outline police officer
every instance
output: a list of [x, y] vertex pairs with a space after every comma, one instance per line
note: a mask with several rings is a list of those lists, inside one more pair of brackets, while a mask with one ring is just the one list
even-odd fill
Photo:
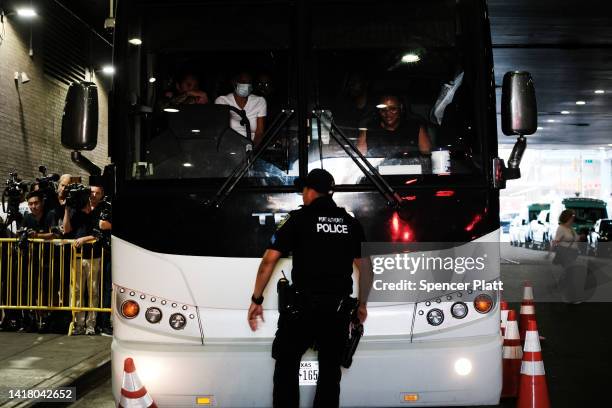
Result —
[[315, 169], [303, 180], [298, 179], [295, 184], [302, 192], [304, 206], [290, 213], [274, 234], [260, 264], [248, 314], [249, 326], [256, 331], [258, 318], [263, 318], [263, 292], [279, 259], [284, 255], [293, 254], [292, 286], [295, 290], [293, 309], [281, 311], [276, 334], [272, 349], [272, 355], [275, 360], [273, 403], [274, 407], [290, 408], [299, 406], [299, 368], [302, 355], [312, 345], [318, 350], [319, 374], [314, 406], [330, 408], [339, 406], [341, 371], [340, 365], [342, 352], [348, 338], [350, 316], [342, 311], [342, 303], [346, 301], [352, 292], [352, 280], [353, 262], [360, 270], [360, 303], [357, 316], [362, 323], [367, 316], [366, 302], [371, 284], [371, 273], [365, 273], [360, 254], [361, 243], [365, 241], [363, 229], [359, 222], [333, 201], [334, 180], [331, 174], [321, 169]]

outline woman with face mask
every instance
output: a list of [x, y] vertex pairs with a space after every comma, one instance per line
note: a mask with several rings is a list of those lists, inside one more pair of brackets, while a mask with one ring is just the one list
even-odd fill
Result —
[[245, 126], [242, 125], [240, 116], [234, 112], [230, 112], [230, 126], [237, 132], [247, 137], [257, 146], [264, 134], [265, 122], [265, 118], [267, 114], [267, 107], [265, 99], [252, 93], [253, 89], [253, 80], [251, 75], [246, 72], [242, 72], [234, 78], [232, 82], [234, 89], [232, 93], [220, 96], [215, 100], [215, 104], [223, 104], [232, 106], [245, 111], [250, 125], [251, 135], [247, 135]]

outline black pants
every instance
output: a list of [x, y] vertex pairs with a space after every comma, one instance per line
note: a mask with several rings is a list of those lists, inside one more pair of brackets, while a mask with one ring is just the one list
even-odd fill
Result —
[[316, 393], [313, 406], [317, 408], [331, 408], [339, 406], [339, 401], [341, 374], [340, 363], [343, 349], [348, 337], [349, 317], [337, 312], [339, 300], [310, 304], [300, 307], [300, 312], [296, 315], [282, 313], [278, 322], [278, 328], [272, 350], [272, 355], [276, 360], [274, 376], [273, 406], [277, 408], [291, 408], [299, 406], [299, 369], [302, 356], [307, 349], [313, 346], [318, 350], [319, 372]]

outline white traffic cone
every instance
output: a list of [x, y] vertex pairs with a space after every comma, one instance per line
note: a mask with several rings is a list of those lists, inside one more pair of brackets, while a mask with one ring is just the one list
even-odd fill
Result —
[[121, 398], [117, 408], [157, 408], [156, 404], [148, 393], [146, 389], [142, 384], [136, 372], [135, 366], [132, 358], [126, 358], [124, 362], [124, 370], [121, 393]]

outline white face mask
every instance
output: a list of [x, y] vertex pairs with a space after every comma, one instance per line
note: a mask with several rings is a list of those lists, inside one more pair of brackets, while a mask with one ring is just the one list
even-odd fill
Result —
[[252, 84], [248, 83], [236, 83], [235, 90], [236, 94], [239, 96], [244, 97], [248, 97], [251, 93], [253, 88]]

